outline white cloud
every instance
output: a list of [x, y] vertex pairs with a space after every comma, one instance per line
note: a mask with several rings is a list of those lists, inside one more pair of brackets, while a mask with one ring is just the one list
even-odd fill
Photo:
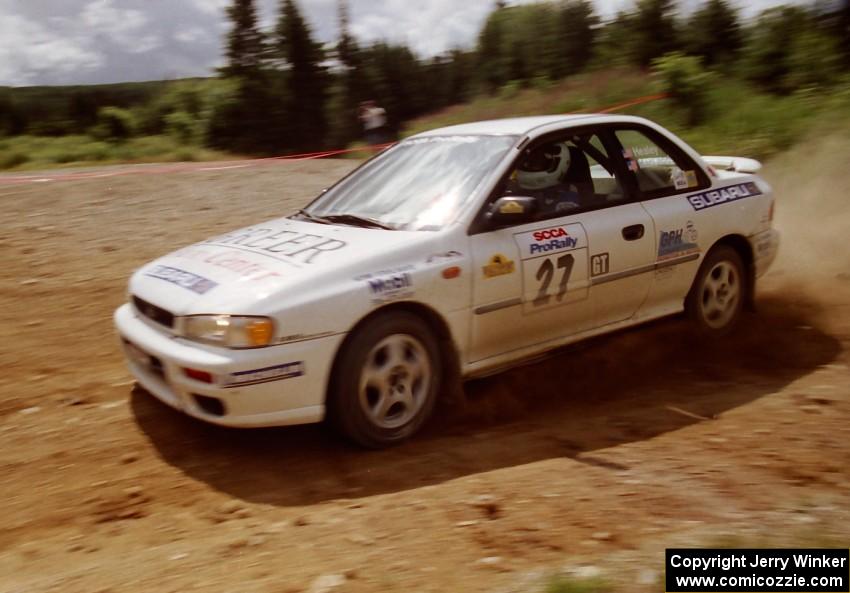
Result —
[[210, 15], [224, 15], [224, 10], [228, 4], [228, 0], [190, 0], [191, 3], [197, 10]]
[[16, 15], [4, 15], [0, 20], [0, 84], [18, 85], [37, 84], [41, 81], [44, 74], [59, 69], [75, 72], [92, 72], [104, 64], [104, 55], [87, 46], [87, 38], [78, 36], [58, 37], [40, 24]]
[[86, 5], [80, 16], [80, 23], [92, 34], [99, 34], [107, 36], [111, 41], [132, 53], [144, 53], [157, 47], [160, 43], [158, 35], [154, 34], [140, 35], [140, 31], [150, 23], [149, 18], [140, 10], [114, 7], [113, 0], [96, 0]]
[[458, 3], [454, 0], [435, 0], [412, 7], [408, 1], [390, 0], [379, 5], [362, 1], [352, 5], [352, 32], [356, 37], [365, 41], [385, 40], [407, 44], [419, 55], [432, 56], [457, 46], [469, 47], [473, 44], [477, 33], [492, 8], [491, 2], [472, 2]]
[[209, 33], [199, 27], [189, 27], [191, 28], [181, 29], [173, 35], [174, 39], [182, 43], [190, 44], [202, 39]]
[[[165, 76], [200, 76], [212, 74], [212, 66], [220, 63], [225, 32], [229, 27], [225, 11], [231, 0], [0, 0], [0, 84], [83, 84], [149, 79]], [[382, 40], [408, 44], [419, 56], [430, 57], [455, 47], [470, 47], [496, 0], [348, 0], [352, 34], [365, 43]], [[339, 35], [338, 0], [297, 0], [316, 38], [323, 43], [334, 43]], [[620, 9], [630, 10], [637, 0], [593, 0], [597, 13], [604, 18], [611, 18]], [[275, 23], [280, 0], [256, 0], [262, 26], [269, 27]], [[734, 0], [744, 17], [749, 17], [784, 0]], [[684, 13], [706, 0], [679, 0]], [[509, 0], [508, 4], [523, 4], [537, 0]]]

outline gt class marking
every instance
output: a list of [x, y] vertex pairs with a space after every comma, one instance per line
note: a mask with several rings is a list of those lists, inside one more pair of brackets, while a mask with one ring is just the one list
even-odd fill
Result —
[[597, 276], [609, 273], [609, 254], [608, 252], [591, 256], [591, 276]]
[[753, 196], [762, 194], [755, 182], [747, 182], [692, 195], [687, 198], [694, 210], [697, 211], [730, 202]]

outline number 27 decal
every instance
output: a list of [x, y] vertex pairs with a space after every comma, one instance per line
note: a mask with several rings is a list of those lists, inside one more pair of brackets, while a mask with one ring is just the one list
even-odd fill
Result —
[[[548, 304], [551, 300], [551, 296], [548, 292], [550, 286], [555, 275], [556, 266], [551, 258], [546, 258], [541, 264], [535, 275], [536, 279], [541, 282], [538, 294], [533, 301], [533, 306], [540, 306]], [[557, 258], [557, 269], [562, 271], [561, 277], [559, 282], [558, 291], [555, 296], [560, 303], [567, 291], [567, 285], [572, 272], [575, 260], [573, 254], [566, 254]]]

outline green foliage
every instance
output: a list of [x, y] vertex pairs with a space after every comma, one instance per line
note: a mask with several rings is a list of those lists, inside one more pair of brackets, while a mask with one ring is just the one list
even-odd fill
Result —
[[227, 64], [223, 70], [226, 76], [239, 77], [254, 77], [262, 68], [266, 50], [263, 34], [259, 29], [256, 8], [253, 0], [233, 0], [227, 11], [232, 27], [228, 34], [225, 51]]
[[157, 162], [224, 159], [227, 155], [206, 149], [182, 145], [169, 136], [153, 136], [132, 138], [120, 143], [105, 142], [86, 135], [70, 135], [62, 137], [19, 136], [0, 139], [0, 169], [39, 169], [61, 166], [76, 166], [88, 164], [103, 164], [121, 162]]
[[185, 111], [173, 111], [165, 116], [166, 129], [169, 134], [182, 144], [198, 144], [200, 139], [203, 138], [203, 130], [200, 119]]
[[831, 86], [836, 80], [841, 71], [840, 55], [838, 49], [838, 41], [824, 32], [810, 28], [801, 32], [793, 39], [787, 59], [789, 71], [786, 80], [786, 87], [793, 89], [815, 88]]
[[[96, 124], [99, 110], [104, 107], [120, 107], [126, 109], [140, 109], [174, 83], [170, 81], [149, 82], [83, 86], [68, 86], [0, 88], [0, 136], [6, 131], [9, 135], [29, 134], [58, 136], [83, 133]], [[3, 95], [9, 100], [4, 104]]]
[[286, 65], [287, 103], [284, 108], [286, 114], [285, 129], [280, 131], [288, 134], [289, 147], [296, 150], [317, 150], [324, 146], [327, 127], [325, 105], [327, 98], [328, 77], [323, 66], [324, 54], [321, 47], [312, 37], [309, 27], [300, 12], [294, 0], [281, 0], [280, 15], [275, 34], [275, 41], [278, 57], [282, 59]]
[[679, 52], [673, 52], [653, 61], [653, 73], [659, 81], [662, 92], [667, 93], [680, 108], [684, 109], [687, 115], [687, 124], [693, 126], [699, 124], [704, 120], [707, 114], [708, 100], [708, 94], [713, 75], [703, 69], [699, 58], [692, 56], [687, 56]]
[[608, 22], [597, 36], [598, 40], [594, 52], [591, 64], [591, 69], [601, 69], [613, 67], [622, 67], [632, 63], [631, 48], [633, 41], [633, 27], [634, 15], [621, 10], [612, 21]]
[[[731, 154], [763, 159], [784, 151], [811, 132], [813, 126], [822, 121], [846, 120], [850, 114], [850, 77], [826, 92], [777, 96], [736, 78], [715, 75], [706, 89], [706, 111], [708, 116], [697, 125], [689, 124], [687, 109], [675, 107], [672, 100], [661, 100], [627, 108], [620, 112], [649, 118], [675, 132], [703, 154]], [[438, 113], [412, 121], [404, 132], [404, 136], [428, 129], [483, 119], [582, 111], [591, 112], [653, 92], [658, 79], [626, 69], [614, 69], [571, 77], [546, 90], [524, 89], [509, 98], [496, 96], [479, 96], [467, 104], [450, 108]]]
[[94, 135], [100, 139], [116, 142], [124, 141], [134, 134], [136, 126], [136, 120], [132, 113], [128, 110], [117, 107], [103, 107], [98, 112], [97, 123], [94, 129]]
[[558, 576], [551, 579], [544, 589], [545, 593], [611, 593], [613, 590], [610, 585], [600, 579], [579, 579], [563, 576]]
[[230, 81], [230, 87], [220, 94], [212, 105], [209, 123], [206, 135], [208, 145], [217, 149], [248, 154], [276, 154], [285, 147], [285, 134], [280, 132], [285, 91], [279, 78], [267, 73], [259, 78], [239, 78]]
[[703, 63], [709, 67], [721, 64], [728, 64], [734, 61], [739, 55], [743, 42], [741, 30], [736, 10], [725, 0], [708, 0], [703, 6], [693, 13], [687, 24], [687, 34], [686, 49], [693, 55], [700, 57]]
[[798, 6], [784, 6], [765, 11], [751, 27], [745, 48], [742, 69], [744, 76], [753, 82], [775, 93], [786, 94], [805, 88], [830, 86], [836, 81], [842, 68], [841, 38], [828, 28], [822, 25], [823, 18]]
[[593, 11], [592, 4], [585, 0], [568, 0], [559, 3], [543, 2], [498, 9], [489, 16], [479, 35], [477, 47], [478, 65], [478, 81], [486, 89], [491, 91], [502, 87], [510, 81], [518, 81], [525, 85], [541, 79], [556, 79], [581, 71], [591, 59], [598, 20]]
[[30, 159], [28, 154], [20, 150], [14, 150], [8, 151], [4, 150], [0, 155], [0, 170], [5, 169], [11, 169], [27, 163]]
[[[587, 111], [654, 91], [642, 71], [652, 64], [656, 82], [671, 94], [672, 101], [634, 109], [666, 122], [682, 133], [727, 151], [730, 140], [749, 154], [768, 154], [798, 133], [809, 112], [846, 109], [850, 83], [843, 73], [850, 70], [850, 3], [821, 3], [772, 8], [742, 27], [730, 0], [701, 0], [689, 17], [677, 20], [675, 0], [635, 0], [612, 21], [600, 24], [590, 0], [543, 0], [518, 6], [496, 1], [478, 36], [475, 50], [457, 49], [423, 60], [403, 44], [382, 42], [362, 46], [349, 31], [347, 0], [339, 0], [340, 39], [333, 50], [325, 50], [314, 40], [295, 0], [279, 0], [277, 25], [270, 32], [260, 29], [255, 0], [230, 0], [227, 12], [231, 25], [225, 39], [226, 64], [219, 78], [83, 87], [0, 88], [0, 137], [25, 135], [75, 138], [89, 152], [80, 155], [60, 141], [37, 149], [30, 140], [3, 154], [4, 166], [29, 167], [34, 162], [137, 158], [156, 144], [172, 158], [194, 158], [200, 145], [248, 154], [281, 154], [348, 145], [363, 136], [357, 108], [363, 100], [374, 100], [387, 110], [390, 131], [422, 129], [428, 125], [517, 114]], [[454, 106], [432, 119], [415, 119]], [[188, 146], [186, 153], [176, 156], [174, 146]]]
[[674, 15], [674, 0], [639, 0], [636, 11], [631, 18], [632, 37], [629, 49], [630, 54], [637, 64], [647, 68], [653, 60], [678, 49], [677, 33]]

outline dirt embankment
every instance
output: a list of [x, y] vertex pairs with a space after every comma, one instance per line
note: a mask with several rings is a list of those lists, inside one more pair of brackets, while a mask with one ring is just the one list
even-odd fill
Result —
[[391, 451], [362, 452], [339, 442], [319, 427], [234, 432], [197, 423], [132, 390], [111, 326], [111, 311], [123, 301], [128, 273], [153, 257], [209, 235], [295, 208], [352, 165], [346, 162], [287, 163], [258, 169], [128, 177], [0, 188], [3, 267], [0, 273], [0, 491], [0, 592], [301, 591], [533, 591], [544, 575], [560, 570], [603, 577], [625, 590], [658, 591], [664, 547], [680, 544], [848, 544], [850, 498], [850, 252], [844, 244], [850, 228], [846, 155], [850, 142], [838, 137], [802, 146], [767, 166], [766, 175], [780, 195], [776, 221], [785, 234], [780, 260], [760, 286], [759, 310], [733, 338], [716, 345], [693, 340], [684, 321], [674, 319], [586, 343], [557, 357], [468, 385], [466, 403], [442, 411], [422, 437]]

